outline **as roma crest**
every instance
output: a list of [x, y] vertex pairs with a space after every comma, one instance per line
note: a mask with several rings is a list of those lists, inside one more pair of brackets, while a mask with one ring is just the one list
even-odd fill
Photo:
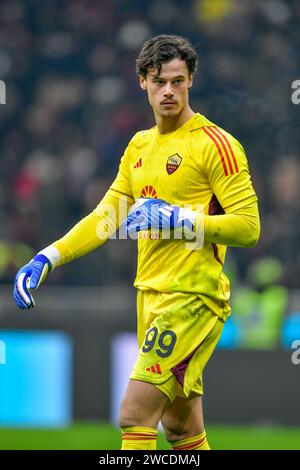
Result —
[[177, 153], [175, 154], [170, 156], [167, 161], [166, 166], [167, 173], [170, 175], [176, 171], [180, 165], [182, 160], [182, 159]]

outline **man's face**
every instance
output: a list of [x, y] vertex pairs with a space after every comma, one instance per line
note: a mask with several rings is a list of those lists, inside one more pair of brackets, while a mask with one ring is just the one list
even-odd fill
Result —
[[147, 91], [149, 102], [153, 109], [156, 116], [167, 117], [177, 116], [188, 103], [188, 90], [192, 84], [192, 76], [190, 76], [185, 61], [176, 58], [168, 62], [162, 64], [159, 76], [156, 69], [150, 69], [147, 74], [146, 79], [140, 76], [140, 85], [142, 89]]

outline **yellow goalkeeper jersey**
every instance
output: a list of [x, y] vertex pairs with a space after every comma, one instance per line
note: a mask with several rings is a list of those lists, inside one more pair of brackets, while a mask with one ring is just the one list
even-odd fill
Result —
[[[130, 142], [121, 161], [119, 173], [110, 190], [129, 195], [135, 200], [140, 197], [162, 198], [171, 204], [182, 206], [188, 205], [195, 210], [203, 204], [205, 214], [217, 214], [233, 212], [257, 199], [250, 177], [245, 153], [240, 143], [228, 133], [211, 122], [198, 112], [182, 126], [175, 131], [167, 134], [159, 134], [157, 127], [137, 133]], [[151, 239], [148, 232], [141, 232], [138, 241], [138, 262], [135, 286], [140, 289], [151, 289], [164, 292], [188, 292], [200, 294], [207, 305], [221, 317], [225, 317], [230, 313], [229, 300], [229, 282], [222, 270], [227, 246], [204, 242], [203, 248], [193, 250], [184, 239], [180, 240]]]
[[[205, 228], [205, 238], [203, 248], [199, 249], [183, 239], [165, 239], [151, 236], [151, 232], [140, 232], [138, 240], [138, 262], [135, 286], [142, 290], [153, 290], [163, 292], [185, 292], [199, 295], [207, 306], [224, 320], [230, 314], [229, 297], [229, 282], [223, 271], [226, 249], [225, 245], [217, 244], [220, 240], [229, 245], [235, 245], [235, 237], [229, 233], [238, 234], [240, 238], [246, 237], [242, 220], [244, 215], [248, 216], [247, 227], [252, 225], [254, 232], [258, 233], [259, 227], [256, 195], [252, 185], [245, 153], [242, 146], [235, 138], [200, 114], [197, 113], [176, 131], [166, 134], [159, 134], [157, 127], [138, 132], [129, 143], [121, 160], [118, 174], [108, 191], [95, 210], [79, 223], [66, 235], [55, 243], [61, 255], [61, 265], [100, 246], [114, 231], [118, 223], [120, 198], [127, 197], [125, 217], [129, 206], [139, 197], [161, 198], [172, 204], [197, 210], [202, 206], [205, 215], [226, 214], [213, 217], [203, 217]], [[115, 208], [115, 216], [107, 210], [107, 206]], [[215, 243], [208, 241], [210, 233]]]

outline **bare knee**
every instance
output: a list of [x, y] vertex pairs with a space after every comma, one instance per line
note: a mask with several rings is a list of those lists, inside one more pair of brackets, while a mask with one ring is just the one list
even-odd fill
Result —
[[165, 417], [162, 421], [166, 438], [169, 442], [171, 442], [181, 440], [186, 438], [189, 437], [190, 433], [191, 430], [188, 428], [187, 423], [178, 420], [173, 418], [174, 417]]
[[162, 418], [162, 422], [167, 440], [171, 442], [185, 439], [202, 433], [204, 429], [201, 398], [199, 396], [195, 396], [188, 399], [177, 397], [169, 408], [167, 409]]
[[121, 406], [119, 421], [120, 428], [121, 427], [141, 426], [145, 424], [144, 423], [145, 417], [141, 408], [138, 404], [132, 404], [127, 401], [124, 400]]
[[123, 401], [121, 406], [120, 417], [120, 427], [141, 426], [157, 428], [158, 423], [165, 409], [169, 402], [169, 400], [166, 395], [151, 384], [139, 381], [130, 381]]

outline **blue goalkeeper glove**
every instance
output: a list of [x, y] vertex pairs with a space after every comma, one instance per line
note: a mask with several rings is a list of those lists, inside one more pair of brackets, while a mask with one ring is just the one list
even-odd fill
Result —
[[191, 210], [168, 204], [167, 202], [161, 199], [143, 198], [138, 198], [129, 211], [126, 223], [128, 233], [133, 233], [145, 230], [156, 229], [160, 231], [183, 230], [188, 229], [189, 232], [194, 232], [195, 226], [196, 212]]
[[16, 305], [21, 309], [29, 309], [35, 306], [35, 303], [33, 297], [30, 292], [31, 289], [37, 289], [39, 286], [45, 279], [48, 273], [52, 270], [52, 266], [50, 260], [46, 256], [41, 254], [37, 254], [31, 261], [20, 269], [17, 274], [15, 280], [13, 295]]
[[37, 289], [49, 273], [58, 264], [60, 257], [58, 250], [54, 246], [50, 246], [40, 252], [27, 264], [22, 267], [18, 272], [15, 279], [13, 293], [13, 297], [16, 304], [20, 309], [29, 309], [35, 307], [35, 302], [30, 291], [32, 289]]

